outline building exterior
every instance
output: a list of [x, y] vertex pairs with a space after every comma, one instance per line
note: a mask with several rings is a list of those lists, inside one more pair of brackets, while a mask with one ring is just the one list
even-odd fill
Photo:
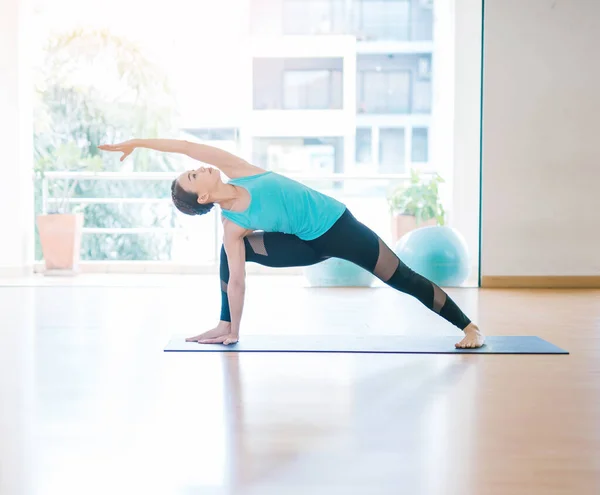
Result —
[[238, 59], [236, 70], [239, 86], [238, 105], [225, 116], [213, 117], [207, 115], [187, 120], [186, 129], [200, 140], [215, 140], [238, 151], [263, 166], [286, 173], [403, 174], [415, 165], [426, 170], [431, 169], [432, 125], [436, 110], [433, 101], [434, 13], [432, 0], [247, 0], [247, 41]]
[[203, 102], [189, 108], [185, 129], [239, 153], [263, 167], [295, 175], [316, 175], [333, 172], [367, 177], [363, 180], [309, 181], [309, 185], [341, 197], [361, 219], [388, 241], [390, 232], [386, 193], [394, 181], [376, 178], [381, 174], [407, 174], [411, 169], [440, 174], [445, 182], [440, 191], [448, 225], [463, 233], [471, 253], [472, 274], [477, 274], [479, 249], [481, 90], [481, 1], [470, 0], [246, 0], [246, 9], [237, 13], [235, 32], [244, 32], [232, 45], [227, 63], [219, 65], [218, 72], [235, 91], [214, 86], [208, 102], [204, 93]]

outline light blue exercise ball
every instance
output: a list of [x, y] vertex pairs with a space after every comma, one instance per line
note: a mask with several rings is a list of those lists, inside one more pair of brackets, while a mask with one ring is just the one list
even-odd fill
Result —
[[440, 286], [459, 286], [465, 282], [470, 273], [470, 259], [467, 245], [462, 235], [454, 229], [442, 226], [431, 226], [417, 229], [407, 233], [397, 243], [394, 250], [400, 259], [411, 269]]
[[317, 264], [305, 267], [304, 273], [311, 287], [370, 287], [374, 281], [374, 277], [371, 273], [356, 265], [346, 260], [335, 258], [330, 258]]

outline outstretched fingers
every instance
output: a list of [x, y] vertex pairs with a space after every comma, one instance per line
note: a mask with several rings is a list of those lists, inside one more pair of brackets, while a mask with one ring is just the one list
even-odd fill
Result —
[[459, 342], [455, 344], [455, 347], [461, 349], [472, 349], [481, 347], [485, 344], [485, 339], [482, 334], [478, 333], [467, 333], [463, 339]]

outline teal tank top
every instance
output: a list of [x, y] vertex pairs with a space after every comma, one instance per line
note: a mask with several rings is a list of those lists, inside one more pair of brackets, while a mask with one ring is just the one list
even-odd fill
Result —
[[252, 230], [261, 230], [267, 232], [278, 232], [295, 235], [304, 240], [313, 240], [327, 232], [345, 211], [346, 206], [333, 198], [308, 187], [296, 181], [273, 172], [268, 171], [260, 174], [232, 179], [229, 183], [246, 189], [250, 195], [250, 204], [244, 212], [238, 212], [222, 209], [223, 217], [244, 228]]

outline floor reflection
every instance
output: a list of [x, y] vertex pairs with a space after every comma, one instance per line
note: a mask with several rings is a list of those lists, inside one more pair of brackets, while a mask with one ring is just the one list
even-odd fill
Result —
[[[0, 495], [160, 494], [165, 495], [397, 494], [454, 495], [504, 494], [507, 479], [512, 479], [511, 494], [534, 495], [545, 493], [550, 481], [565, 493], [589, 493], [600, 484], [600, 473], [593, 454], [600, 440], [597, 424], [600, 390], [595, 376], [600, 348], [596, 344], [598, 314], [597, 293], [541, 293], [483, 292], [482, 298], [468, 304], [480, 305], [489, 333], [538, 334], [573, 352], [570, 356], [251, 354], [163, 353], [163, 347], [173, 334], [192, 333], [212, 322], [212, 285], [180, 288], [86, 287], [0, 287]], [[317, 333], [325, 326], [328, 333], [387, 334], [422, 331], [434, 335], [451, 333], [444, 325], [432, 327], [429, 314], [390, 292], [305, 292], [281, 298], [276, 317], [265, 318], [267, 286], [255, 294], [246, 329], [250, 333]], [[523, 326], [505, 327], [509, 313], [519, 313]], [[352, 309], [330, 309], [346, 296]], [[293, 319], [296, 304], [312, 309]], [[572, 339], [572, 321], [577, 325], [577, 339]]]

